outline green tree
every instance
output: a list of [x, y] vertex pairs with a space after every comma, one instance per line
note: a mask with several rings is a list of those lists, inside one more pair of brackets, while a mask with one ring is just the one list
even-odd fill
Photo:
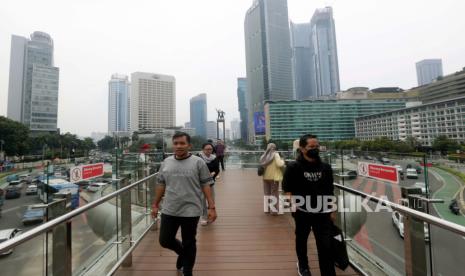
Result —
[[433, 142], [432, 146], [433, 150], [440, 151], [445, 154], [449, 151], [454, 151], [458, 149], [460, 149], [460, 145], [455, 141], [450, 139], [446, 136], [444, 135], [440, 135], [442, 136], [438, 136]]
[[105, 136], [104, 138], [97, 142], [97, 144], [100, 150], [105, 151], [109, 151], [113, 150], [115, 146], [115, 142], [113, 137], [109, 136]]
[[22, 124], [2, 116], [0, 116], [0, 140], [4, 141], [3, 145], [3, 149], [7, 155], [23, 155], [27, 153], [28, 149], [28, 144], [27, 142], [29, 134], [29, 130], [26, 126]]

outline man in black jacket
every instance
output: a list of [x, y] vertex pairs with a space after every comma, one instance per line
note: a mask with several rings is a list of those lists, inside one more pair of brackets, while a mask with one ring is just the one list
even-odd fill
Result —
[[333, 175], [331, 166], [321, 161], [319, 154], [319, 143], [317, 137], [313, 135], [307, 134], [300, 138], [299, 143], [300, 155], [296, 161], [292, 162], [287, 166], [282, 183], [282, 187], [286, 195], [292, 196], [294, 206], [299, 200], [298, 206], [293, 214], [295, 222], [295, 232], [296, 238], [295, 243], [298, 260], [298, 273], [302, 276], [307, 276], [311, 275], [309, 268], [307, 253], [307, 241], [311, 230], [313, 229], [316, 241], [319, 260], [320, 271], [322, 276], [331, 276], [335, 275], [335, 271], [334, 260], [331, 253], [331, 227], [335, 218], [335, 214], [332, 209], [325, 208], [325, 197], [334, 196]]

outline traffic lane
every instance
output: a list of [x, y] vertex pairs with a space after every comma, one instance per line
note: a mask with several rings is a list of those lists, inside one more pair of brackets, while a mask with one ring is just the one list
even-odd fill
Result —
[[37, 225], [25, 226], [23, 225], [21, 220], [24, 213], [27, 208], [27, 206], [35, 204], [41, 204], [41, 200], [39, 199], [37, 195], [26, 195], [25, 191], [27, 185], [23, 185], [21, 191], [21, 195], [19, 198], [11, 199], [5, 199], [4, 204], [2, 208], [2, 216], [0, 219], [0, 229], [16, 228], [20, 228], [26, 231], [36, 226]]

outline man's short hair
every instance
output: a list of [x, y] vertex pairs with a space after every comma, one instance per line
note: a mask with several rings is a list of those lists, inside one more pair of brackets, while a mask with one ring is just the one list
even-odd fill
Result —
[[306, 147], [307, 144], [307, 140], [310, 139], [315, 139], [319, 138], [315, 135], [310, 134], [306, 134], [302, 136], [301, 135], [299, 142], [299, 146], [303, 148]]
[[176, 132], [172, 137], [172, 141], [173, 141], [177, 138], [186, 137], [187, 142], [190, 144], [191, 142], [191, 137], [188, 133], [184, 132]]

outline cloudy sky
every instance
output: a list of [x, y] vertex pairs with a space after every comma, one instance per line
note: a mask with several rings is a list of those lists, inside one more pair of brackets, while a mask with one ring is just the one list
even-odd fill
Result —
[[[200, 93], [207, 93], [209, 120], [215, 119], [215, 107], [225, 110], [227, 119], [237, 118], [236, 77], [245, 76], [245, 65], [243, 23], [246, 10], [252, 5], [253, 0], [149, 0], [145, 1], [93, 0], [72, 1], [68, 0], [4, 0], [0, 8], [0, 115], [6, 115], [7, 105], [10, 44], [12, 34], [27, 36], [37, 30], [49, 33], [55, 41], [55, 66], [60, 67], [59, 113], [58, 125], [62, 130], [87, 136], [94, 131], [103, 132], [107, 130], [107, 83], [112, 73], [130, 74], [135, 71], [141, 71], [174, 75], [177, 82], [177, 124], [181, 125], [189, 119], [189, 98]], [[288, 0], [290, 20], [299, 23], [309, 21], [315, 9], [330, 5], [334, 7], [340, 71], [341, 88], [346, 89], [355, 86], [397, 86], [408, 88], [416, 85], [415, 62], [425, 58], [442, 58], [445, 74], [461, 70], [465, 65], [465, 16], [465, 1], [461, 0]]]

